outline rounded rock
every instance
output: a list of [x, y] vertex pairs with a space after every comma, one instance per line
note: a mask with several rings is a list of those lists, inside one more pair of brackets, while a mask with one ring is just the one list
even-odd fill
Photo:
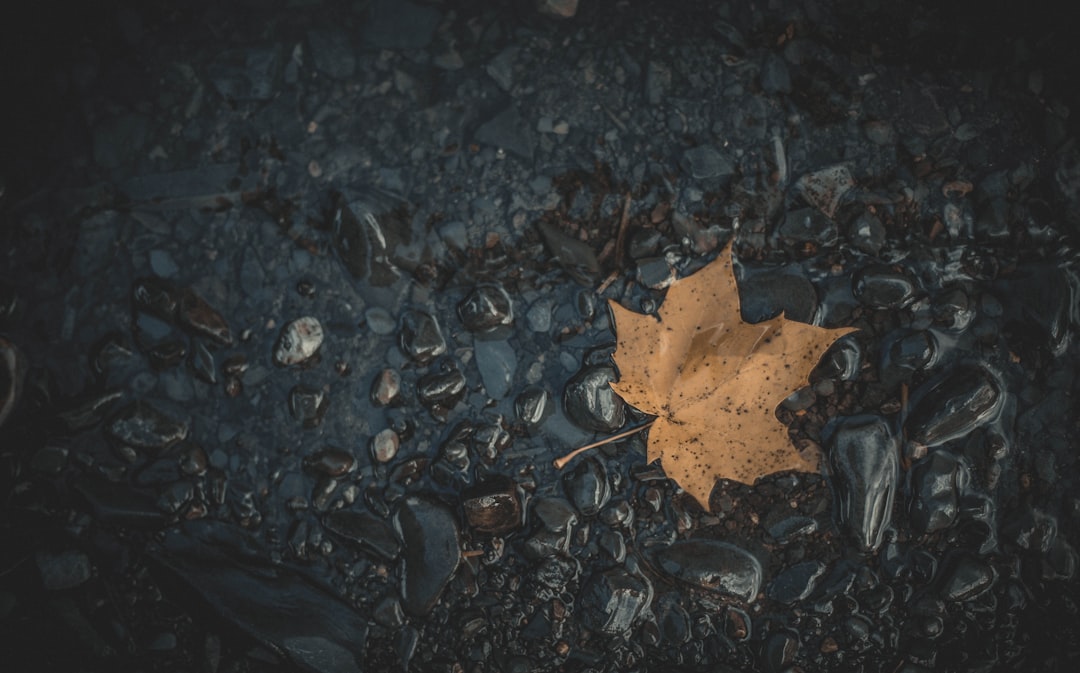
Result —
[[273, 357], [275, 364], [282, 366], [291, 366], [305, 363], [315, 356], [322, 344], [324, 336], [322, 325], [315, 317], [305, 316], [291, 322], [283, 327], [274, 349]]
[[471, 332], [487, 332], [513, 323], [514, 317], [511, 299], [503, 288], [494, 284], [483, 284], [475, 287], [457, 306], [457, 313], [466, 329]]
[[562, 479], [563, 488], [570, 500], [582, 515], [588, 517], [595, 516], [606, 504], [610, 498], [611, 490], [607, 475], [607, 470], [596, 458], [588, 457], [581, 461], [571, 470], [565, 474]]
[[619, 429], [625, 421], [625, 403], [612, 389], [609, 384], [616, 379], [614, 369], [608, 365], [594, 365], [585, 367], [567, 383], [564, 393], [564, 404], [567, 412], [573, 422], [584, 429], [596, 432], [612, 432]]
[[734, 596], [746, 602], [752, 602], [757, 596], [762, 580], [762, 568], [757, 559], [745, 550], [725, 542], [708, 539], [691, 539], [676, 542], [656, 553], [657, 566], [667, 575], [683, 582], [721, 594]]
[[370, 447], [373, 458], [378, 462], [382, 463], [386, 463], [392, 460], [397, 454], [400, 444], [400, 439], [397, 433], [393, 429], [385, 428], [371, 438]]

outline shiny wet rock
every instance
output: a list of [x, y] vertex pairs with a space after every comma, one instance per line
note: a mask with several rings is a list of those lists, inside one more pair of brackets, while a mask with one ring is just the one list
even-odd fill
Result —
[[836, 506], [834, 512], [839, 524], [857, 543], [860, 549], [869, 552], [877, 549], [882, 541], [885, 529], [890, 522], [899, 473], [899, 440], [888, 421], [880, 416], [864, 415], [837, 419], [831, 426], [827, 442], [830, 472]]
[[187, 437], [189, 430], [188, 422], [177, 419], [146, 402], [140, 400], [130, 404], [120, 411], [108, 422], [107, 431], [111, 437], [125, 445], [139, 449], [159, 450], [167, 447]]
[[598, 432], [612, 432], [621, 428], [625, 420], [625, 404], [611, 388], [610, 383], [616, 380], [614, 369], [608, 365], [591, 365], [583, 368], [567, 383], [564, 392], [564, 407], [574, 423], [587, 430]]
[[457, 306], [457, 313], [464, 327], [471, 332], [487, 332], [503, 326], [511, 325], [514, 320], [513, 306], [510, 297], [502, 287], [492, 284], [483, 284], [475, 287]]
[[408, 496], [402, 502], [394, 518], [394, 524], [400, 535], [404, 546], [401, 583], [400, 588], [404, 608], [407, 613], [416, 617], [427, 615], [438, 601], [462, 559], [457, 519], [449, 509], [427, 496]]
[[963, 436], [980, 426], [994, 419], [1004, 404], [1003, 384], [997, 374], [982, 364], [963, 364], [952, 368], [931, 380], [915, 392], [904, 426], [910, 440], [932, 447]]
[[761, 586], [763, 574], [761, 563], [747, 551], [729, 543], [707, 539], [690, 539], [676, 542], [654, 554], [659, 569], [672, 578], [693, 586], [737, 598], [746, 602], [754, 601]]

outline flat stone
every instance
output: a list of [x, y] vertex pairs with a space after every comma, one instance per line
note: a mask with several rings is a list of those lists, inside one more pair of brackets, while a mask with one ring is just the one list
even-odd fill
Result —
[[477, 341], [475, 345], [475, 357], [486, 392], [491, 399], [498, 400], [505, 398], [510, 391], [516, 371], [517, 363], [515, 349], [506, 341]]
[[515, 107], [511, 106], [503, 110], [483, 124], [477, 129], [475, 137], [478, 142], [504, 149], [528, 161], [532, 161], [535, 143], [532, 131]]
[[461, 560], [461, 551], [457, 520], [449, 509], [426, 497], [413, 495], [404, 499], [395, 517], [395, 525], [404, 543], [403, 570], [400, 587], [405, 611], [416, 618], [429, 614], [456, 570]]
[[685, 151], [680, 165], [686, 173], [695, 179], [714, 179], [731, 177], [735, 172], [735, 165], [730, 159], [711, 145], [702, 145]]

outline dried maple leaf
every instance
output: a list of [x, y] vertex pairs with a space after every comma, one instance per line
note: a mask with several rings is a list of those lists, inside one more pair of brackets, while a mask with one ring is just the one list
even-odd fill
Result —
[[610, 301], [616, 324], [617, 348], [614, 356], [621, 378], [611, 386], [628, 404], [657, 417], [649, 432], [648, 460], [660, 459], [667, 474], [708, 509], [709, 496], [717, 478], [752, 484], [761, 476], [784, 470], [817, 471], [818, 456], [804, 457], [791, 445], [786, 428], [775, 416], [776, 407], [795, 390], [807, 384], [809, 374], [832, 343], [855, 328], [829, 329], [786, 320], [783, 315], [755, 324], [742, 321], [730, 243], [717, 259], [696, 273], [672, 284], [657, 316], [634, 313]]

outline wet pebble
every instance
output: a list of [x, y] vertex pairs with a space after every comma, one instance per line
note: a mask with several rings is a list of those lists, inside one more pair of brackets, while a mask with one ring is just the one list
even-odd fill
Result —
[[196, 377], [206, 383], [213, 385], [217, 383], [217, 374], [214, 359], [212, 354], [202, 340], [198, 339], [193, 339], [188, 359], [189, 367]]
[[970, 478], [966, 464], [959, 459], [945, 451], [937, 450], [913, 466], [910, 472], [911, 493], [910, 518], [913, 529], [920, 534], [931, 533], [947, 528], [953, 524], [958, 516], [960, 496], [965, 489]]
[[273, 355], [275, 364], [282, 366], [291, 366], [305, 363], [315, 356], [322, 344], [324, 336], [322, 325], [315, 317], [305, 316], [291, 322], [284, 326], [275, 345]]
[[816, 560], [809, 560], [794, 565], [786, 569], [777, 575], [768, 586], [766, 594], [771, 600], [790, 605], [808, 598], [813, 592], [828, 566], [824, 562]]
[[909, 440], [930, 447], [936, 446], [965, 435], [980, 426], [996, 418], [1004, 403], [1003, 385], [999, 377], [986, 366], [979, 364], [962, 364], [953, 367], [925, 383], [913, 396], [904, 425]]
[[466, 521], [473, 530], [483, 533], [502, 534], [519, 528], [522, 523], [522, 506], [517, 487], [510, 479], [501, 477], [492, 479], [469, 488], [464, 494], [462, 505]]
[[851, 223], [848, 229], [848, 239], [855, 248], [869, 255], [877, 255], [885, 244], [886, 230], [880, 219], [874, 214], [864, 212], [855, 218]]
[[400, 438], [397, 432], [389, 428], [382, 430], [372, 437], [370, 443], [370, 450], [373, 457], [378, 463], [386, 463], [391, 461], [397, 454], [400, 444]]
[[538, 387], [529, 387], [520, 393], [515, 400], [515, 411], [517, 418], [529, 428], [535, 428], [542, 424], [553, 412], [551, 396], [546, 389]]
[[997, 577], [995, 569], [985, 560], [968, 552], [956, 552], [949, 557], [943, 565], [937, 584], [939, 595], [945, 600], [955, 602], [964, 602], [973, 600], [991, 589]]
[[426, 616], [432, 609], [460, 563], [461, 551], [457, 520], [448, 508], [424, 496], [413, 495], [405, 498], [398, 509], [394, 521], [404, 545], [402, 580], [400, 586], [405, 612], [416, 617]]
[[836, 223], [816, 209], [812, 208], [800, 208], [786, 213], [783, 220], [777, 230], [777, 234], [781, 239], [790, 244], [812, 244], [816, 246], [830, 246], [836, 243], [838, 233]]
[[615, 371], [610, 365], [587, 365], [576, 374], [566, 385], [564, 392], [564, 404], [568, 414], [574, 423], [587, 430], [598, 432], [614, 432], [622, 426], [625, 420], [625, 404], [615, 393], [609, 384], [615, 380]]
[[385, 406], [393, 404], [398, 398], [401, 388], [401, 374], [395, 369], [387, 368], [380, 371], [373, 382], [370, 396], [373, 404], [377, 406]]
[[548, 299], [539, 299], [532, 304], [526, 314], [526, 321], [528, 326], [531, 331], [539, 333], [546, 333], [550, 331], [552, 325], [553, 303]]
[[301, 423], [304, 428], [314, 428], [320, 424], [327, 410], [329, 399], [328, 395], [322, 390], [303, 385], [299, 385], [292, 388], [289, 394], [288, 405], [293, 418]]
[[342, 449], [331, 447], [327, 447], [313, 454], [306, 456], [303, 461], [304, 467], [314, 472], [330, 477], [340, 477], [352, 471], [355, 465], [355, 460], [350, 453]]
[[780, 673], [786, 670], [794, 662], [799, 650], [799, 640], [797, 632], [790, 629], [781, 629], [770, 634], [766, 641], [763, 654], [764, 668], [768, 673]]
[[399, 629], [405, 622], [405, 616], [399, 599], [396, 596], [388, 595], [379, 601], [374, 610], [373, 615], [374, 620], [379, 624], [389, 629]]
[[653, 593], [651, 585], [643, 578], [631, 574], [620, 568], [614, 568], [591, 575], [582, 586], [581, 597], [582, 620], [589, 628], [606, 634], [615, 635], [628, 633], [644, 610], [648, 609]]
[[203, 447], [193, 443], [185, 442], [181, 449], [178, 462], [180, 471], [187, 476], [202, 476], [207, 471], [208, 465], [208, 457]]
[[186, 438], [189, 431], [188, 422], [174, 419], [145, 401], [139, 400], [132, 403], [117, 413], [108, 423], [107, 431], [110, 436], [124, 445], [139, 449], [160, 450]]
[[411, 310], [402, 314], [399, 342], [402, 351], [409, 357], [419, 364], [426, 364], [438, 356], [446, 352], [446, 343], [436, 319], [426, 312]]
[[208, 304], [202, 297], [190, 289], [186, 289], [181, 292], [177, 313], [180, 323], [195, 333], [208, 339], [221, 346], [230, 346], [233, 342], [233, 336], [227, 323], [222, 314]]
[[323, 526], [330, 532], [361, 552], [389, 561], [396, 559], [401, 551], [401, 544], [393, 528], [384, 520], [368, 512], [343, 509], [327, 513], [322, 518]]
[[899, 472], [898, 450], [899, 440], [886, 419], [872, 414], [837, 419], [828, 426], [826, 443], [836, 507], [834, 511], [840, 527], [853, 537], [863, 552], [875, 551], [881, 544], [885, 528], [889, 525]]
[[889, 267], [877, 265], [871, 265], [855, 272], [852, 278], [852, 288], [854, 296], [863, 304], [872, 308], [889, 309], [903, 308], [913, 300], [917, 290], [915, 284], [908, 276]]
[[138, 278], [133, 285], [132, 292], [132, 303], [136, 312], [145, 312], [167, 322], [176, 320], [179, 303], [180, 291], [170, 282], [158, 277]]
[[112, 409], [115, 403], [124, 396], [123, 391], [114, 390], [79, 399], [74, 405], [58, 413], [57, 418], [68, 431], [75, 432], [88, 429], [100, 423]]
[[682, 169], [693, 178], [706, 180], [730, 178], [736, 171], [734, 162], [711, 145], [701, 145], [684, 151], [680, 165]]
[[578, 520], [578, 516], [572, 505], [565, 499], [553, 497], [538, 497], [533, 499], [531, 518], [537, 521], [548, 531], [555, 533], [562, 533], [575, 526]]
[[563, 475], [562, 480], [563, 489], [569, 499], [583, 516], [588, 517], [595, 516], [607, 503], [610, 497], [611, 491], [606, 469], [600, 461], [592, 457], [587, 457], [579, 462], [575, 467]]
[[429, 407], [449, 408], [454, 406], [464, 393], [467, 381], [463, 373], [455, 365], [449, 365], [442, 371], [433, 372], [422, 377], [417, 384], [417, 392], [422, 403]]
[[507, 326], [513, 324], [514, 314], [511, 299], [503, 288], [494, 284], [483, 284], [475, 287], [457, 306], [457, 313], [464, 327], [471, 332], [487, 332], [502, 326]]
[[369, 330], [375, 334], [382, 336], [386, 336], [394, 333], [397, 328], [397, 324], [390, 312], [383, 308], [379, 307], [371, 307], [365, 311], [365, 321]]
[[729, 543], [707, 539], [691, 539], [676, 542], [656, 553], [655, 557], [658, 568], [671, 577], [691, 585], [719, 593], [734, 596], [746, 602], [752, 602], [759, 591], [762, 579], [762, 568], [757, 559], [746, 551]]
[[515, 376], [517, 367], [517, 359], [515, 349], [506, 341], [494, 341], [478, 340], [474, 347], [475, 358], [485, 390], [490, 398], [494, 400], [502, 400], [509, 392]]
[[674, 268], [665, 257], [653, 257], [636, 260], [636, 276], [638, 283], [646, 287], [657, 290], [661, 290], [670, 286], [677, 278], [676, 272]]

